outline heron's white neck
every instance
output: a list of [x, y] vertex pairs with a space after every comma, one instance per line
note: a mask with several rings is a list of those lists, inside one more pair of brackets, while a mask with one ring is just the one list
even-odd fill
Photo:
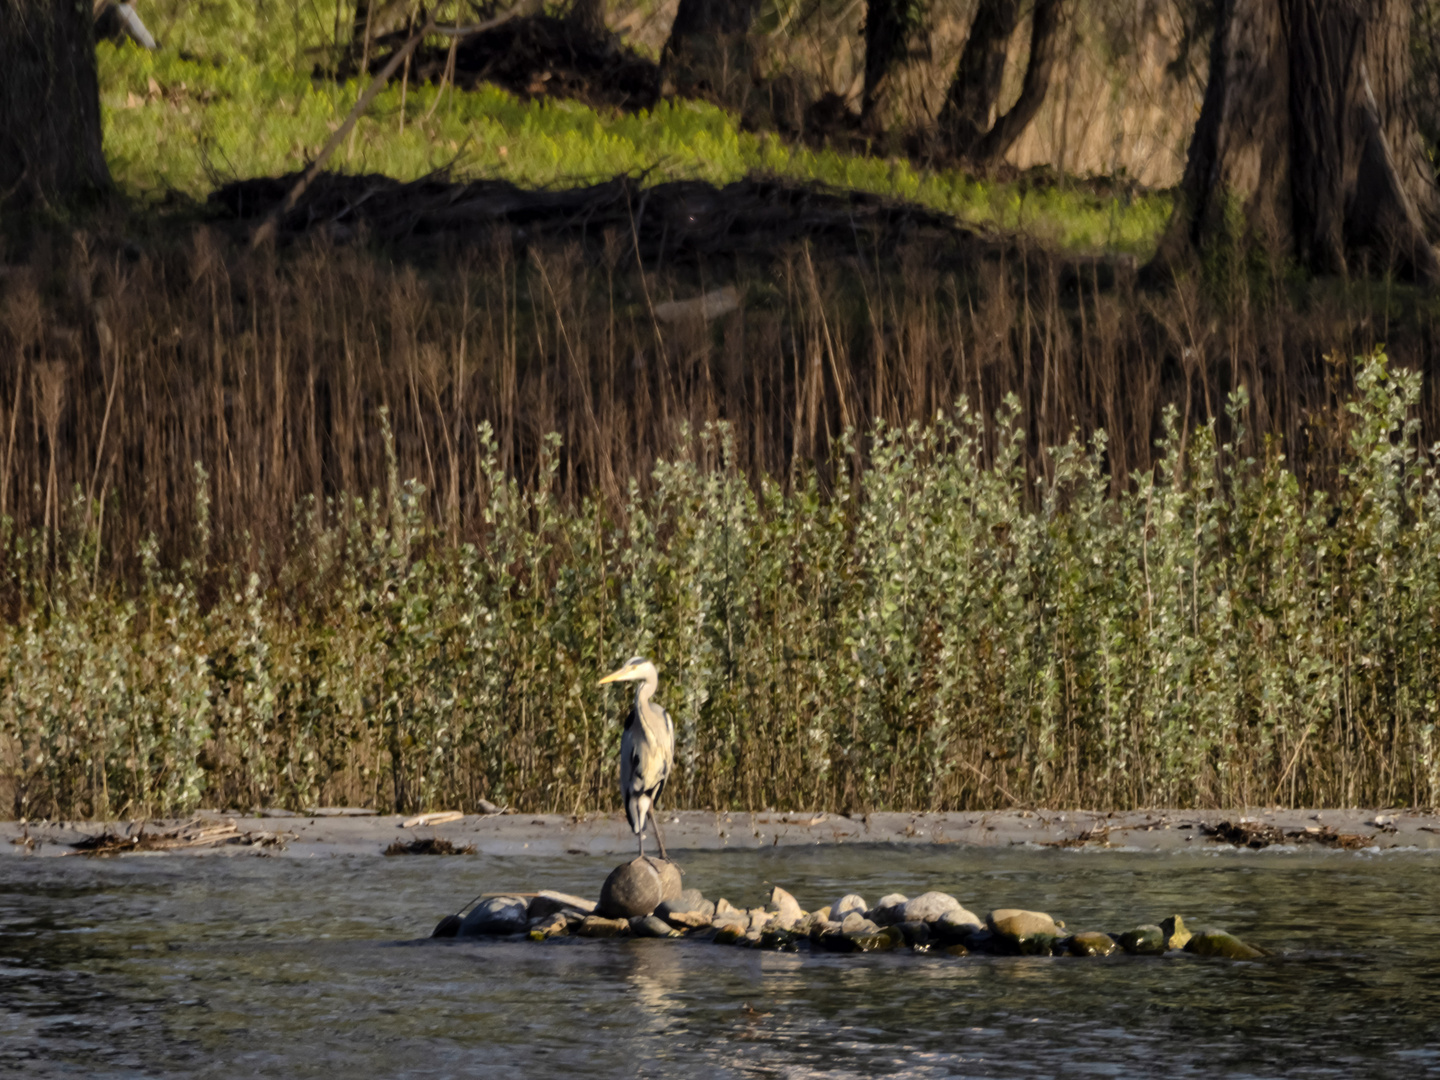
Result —
[[637, 683], [636, 692], [636, 706], [641, 709], [649, 703], [658, 686], [658, 671], [651, 665], [644, 680]]

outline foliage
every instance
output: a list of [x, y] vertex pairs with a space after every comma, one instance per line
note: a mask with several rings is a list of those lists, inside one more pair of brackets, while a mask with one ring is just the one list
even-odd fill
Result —
[[[528, 484], [503, 473], [489, 429], [482, 431], [485, 539], [457, 545], [427, 518], [423, 488], [392, 466], [385, 490], [296, 507], [297, 555], [269, 585], [235, 571], [205, 604], [209, 480], [197, 472], [196, 556], [166, 573], [145, 550], [143, 582], [133, 594], [97, 581], [94, 516], [77, 493], [56, 551], [39, 531], [6, 530], [3, 556], [25, 609], [0, 629], [0, 773], [23, 816], [185, 811], [198, 804], [303, 806], [338, 798], [403, 809], [475, 805], [481, 795], [533, 811], [611, 808], [623, 702], [595, 687], [596, 675], [632, 652], [655, 658], [680, 743], [671, 806], [944, 808], [1044, 802], [1048, 805], [1434, 804], [1439, 794], [1440, 454], [1417, 446], [1418, 374], [1392, 369], [1379, 352], [1357, 362], [1355, 396], [1330, 419], [1345, 450], [1333, 493], [1306, 493], [1273, 440], [1248, 457], [1243, 391], [1231, 397], [1229, 438], [1213, 422], [1182, 438], [1172, 409], [1158, 465], [1114, 498], [1104, 471], [1105, 433], [1053, 447], [1049, 474], [1027, 479], [1024, 424], [1013, 399], [988, 419], [962, 403], [923, 426], [872, 429], [861, 466], [847, 438], [832, 465], [850, 480], [827, 493], [812, 470], [784, 483], [737, 469], [728, 428], [711, 425], [614, 511], [596, 497], [570, 507], [555, 498], [558, 443]], [[386, 416], [377, 433], [396, 458]]]

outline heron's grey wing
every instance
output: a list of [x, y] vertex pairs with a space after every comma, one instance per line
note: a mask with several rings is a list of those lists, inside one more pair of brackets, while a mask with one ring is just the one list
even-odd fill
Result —
[[663, 707], [655, 705], [652, 726], [656, 744], [653, 748], [652, 781], [652, 800], [657, 802], [663, 791], [673, 766], [674, 754], [674, 732], [673, 723], [668, 713]]
[[622, 736], [620, 771], [620, 783], [623, 803], [628, 821], [634, 831], [638, 831], [634, 805], [634, 796], [639, 793], [635, 789], [639, 760], [634, 738], [638, 727], [635, 721], [633, 708], [627, 719]]
[[668, 712], [661, 707], [661, 712], [664, 718], [665, 726], [665, 747], [666, 769], [667, 775], [673, 767], [674, 760], [675, 740], [674, 725]]

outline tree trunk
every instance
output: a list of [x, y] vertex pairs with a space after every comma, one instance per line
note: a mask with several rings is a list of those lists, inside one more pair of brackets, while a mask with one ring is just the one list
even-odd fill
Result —
[[668, 79], [682, 93], [708, 89], [728, 98], [727, 88], [738, 78], [748, 78], [750, 62], [747, 35], [760, 6], [759, 0], [680, 0], [670, 35], [665, 48], [663, 62]]
[[906, 56], [919, 11], [916, 0], [867, 0], [863, 29], [865, 47], [862, 104], [862, 116], [868, 120], [883, 112], [883, 104], [890, 89], [891, 76]]
[[607, 35], [606, 18], [606, 0], [572, 0], [566, 13], [567, 21], [575, 38], [587, 42], [602, 42]]
[[0, 0], [0, 46], [6, 61], [0, 77], [0, 204], [73, 203], [109, 189], [110, 179], [103, 154], [94, 46], [92, 4], [53, 0]]
[[989, 167], [1003, 158], [1037, 114], [1047, 94], [1059, 46], [1062, 0], [1036, 0], [1032, 18], [1030, 54], [1020, 96], [1010, 110], [990, 120], [991, 114], [997, 109], [1002, 85], [1008, 44], [1020, 20], [1019, 0], [981, 0], [939, 119], [940, 132], [953, 153], [981, 167]]
[[1150, 270], [1166, 273], [1219, 243], [1248, 245], [1269, 241], [1317, 273], [1340, 273], [1360, 268], [1388, 269], [1431, 282], [1440, 281], [1440, 263], [1429, 240], [1440, 224], [1440, 200], [1408, 99], [1410, 0], [1223, 0], [1212, 45], [1210, 77], [1174, 212]]

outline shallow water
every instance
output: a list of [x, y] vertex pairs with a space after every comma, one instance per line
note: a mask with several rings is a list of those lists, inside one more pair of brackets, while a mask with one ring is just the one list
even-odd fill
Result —
[[422, 941], [437, 919], [483, 890], [552, 888], [594, 893], [610, 860], [469, 857], [6, 859], [0, 863], [0, 1074], [51, 1076], [461, 1077], [503, 1075], [774, 1077], [955, 1076], [1440, 1076], [1440, 854], [1198, 851], [1171, 855], [1089, 851], [850, 847], [684, 855], [687, 884], [746, 905], [760, 902], [768, 880], [789, 888], [808, 909], [853, 888], [873, 903], [885, 892], [952, 891], [976, 911], [1009, 905], [1045, 909], [1075, 928], [1122, 929], [1180, 911], [1191, 926], [1218, 925], [1286, 955], [1259, 963], [1120, 957], [1106, 960], [760, 953], [694, 941]]

